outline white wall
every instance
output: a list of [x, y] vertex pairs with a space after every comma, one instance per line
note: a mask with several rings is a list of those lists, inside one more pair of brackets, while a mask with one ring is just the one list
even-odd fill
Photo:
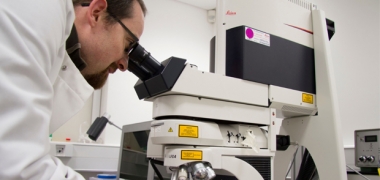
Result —
[[[198, 68], [205, 71], [209, 71], [209, 42], [212, 36], [212, 24], [207, 23], [207, 14], [205, 10], [191, 6], [172, 0], [143, 0], [146, 4], [148, 11], [145, 21], [145, 28], [140, 42], [143, 47], [150, 52], [158, 61], [162, 61], [172, 56], [174, 56], [186, 59], [188, 63], [196, 64]], [[128, 72], [123, 73], [119, 71], [109, 77], [107, 107], [108, 114], [111, 114], [111, 121], [120, 126], [145, 121], [151, 120], [152, 108], [151, 102], [140, 101], [135, 92], [133, 86], [137, 82], [137, 78], [132, 73]], [[120, 144], [121, 132], [117, 129], [111, 126], [107, 126], [105, 130], [105, 144]]]
[[73, 117], [59, 128], [52, 134], [52, 140], [55, 141], [66, 141], [66, 138], [70, 138], [72, 143], [73, 142], [79, 142], [80, 133], [80, 129], [78, 128], [82, 127], [82, 132], [86, 133], [91, 123], [91, 116], [93, 100], [92, 95], [86, 102], [84, 106], [81, 111], [80, 111]]
[[349, 146], [354, 145], [354, 131], [358, 129], [363, 129], [380, 128], [380, 32], [380, 2], [376, 0], [313, 0], [311, 2], [317, 4], [318, 8], [324, 10], [327, 17], [335, 22], [336, 32], [331, 41], [332, 54], [334, 62], [334, 66], [339, 105], [342, 123], [344, 145]]

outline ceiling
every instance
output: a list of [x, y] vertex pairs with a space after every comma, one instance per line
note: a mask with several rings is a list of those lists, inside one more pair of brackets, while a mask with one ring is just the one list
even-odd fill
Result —
[[206, 10], [215, 9], [216, 7], [216, 0], [176, 0], [190, 5], [192, 5]]

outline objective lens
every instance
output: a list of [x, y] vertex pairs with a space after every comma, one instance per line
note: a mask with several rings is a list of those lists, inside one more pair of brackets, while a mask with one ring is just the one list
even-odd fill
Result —
[[202, 180], [206, 178], [207, 176], [207, 170], [203, 163], [196, 163], [198, 164], [194, 164], [193, 169], [193, 179], [196, 180]]
[[211, 180], [216, 177], [216, 175], [214, 171], [210, 166], [206, 166], [207, 174], [208, 179]]
[[185, 166], [181, 166], [178, 170], [178, 180], [187, 180], [188, 174], [188, 173]]

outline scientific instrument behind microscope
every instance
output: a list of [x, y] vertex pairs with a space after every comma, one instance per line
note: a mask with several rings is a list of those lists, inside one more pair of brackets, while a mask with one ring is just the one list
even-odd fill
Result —
[[[216, 36], [216, 43], [211, 43], [216, 52], [211, 72], [199, 71], [195, 65], [187, 63], [185, 59], [172, 57], [160, 63], [156, 60], [139, 44], [131, 51], [128, 69], [139, 78], [134, 88], [139, 98], [153, 102], [153, 121], [151, 122], [146, 154], [149, 159], [166, 167], [171, 174], [171, 180], [207, 180], [216, 178], [220, 175], [233, 176], [240, 180], [259, 179], [284, 179], [288, 166], [297, 144], [307, 147], [313, 155], [325, 157], [315, 162], [321, 179], [346, 179], [342, 143], [340, 136], [339, 118], [336, 114], [336, 106], [333, 75], [329, 47], [329, 40], [334, 33], [334, 23], [324, 17], [323, 11], [317, 10], [313, 4], [305, 2], [304, 7], [294, 1], [278, 0], [245, 0], [239, 4], [228, 0], [218, 8], [226, 7], [238, 10], [238, 17], [227, 17], [221, 22], [226, 22], [228, 28], [217, 22], [217, 28], [222, 28], [222, 35]], [[281, 125], [275, 123], [277, 117], [285, 118], [280, 129], [280, 136], [275, 129]], [[293, 19], [293, 14], [303, 15], [298, 21]], [[328, 154], [322, 149], [317, 146], [329, 146]], [[295, 25], [311, 30], [311, 34], [300, 28], [294, 28]], [[263, 7], [253, 12], [249, 7]], [[312, 128], [323, 128], [324, 132], [316, 131]], [[156, 167], [156, 174], [163, 179]], [[314, 174], [302, 174], [311, 178]], [[220, 37], [225, 37], [225, 41], [220, 41]], [[261, 14], [256, 17], [251, 13]]]

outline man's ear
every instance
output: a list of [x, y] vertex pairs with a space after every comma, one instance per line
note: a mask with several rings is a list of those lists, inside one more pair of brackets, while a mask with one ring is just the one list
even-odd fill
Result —
[[100, 21], [101, 17], [104, 17], [107, 13], [107, 1], [105, 0], [93, 0], [90, 4], [87, 14], [87, 19], [88, 17], [89, 22], [92, 27], [96, 25], [96, 23]]

